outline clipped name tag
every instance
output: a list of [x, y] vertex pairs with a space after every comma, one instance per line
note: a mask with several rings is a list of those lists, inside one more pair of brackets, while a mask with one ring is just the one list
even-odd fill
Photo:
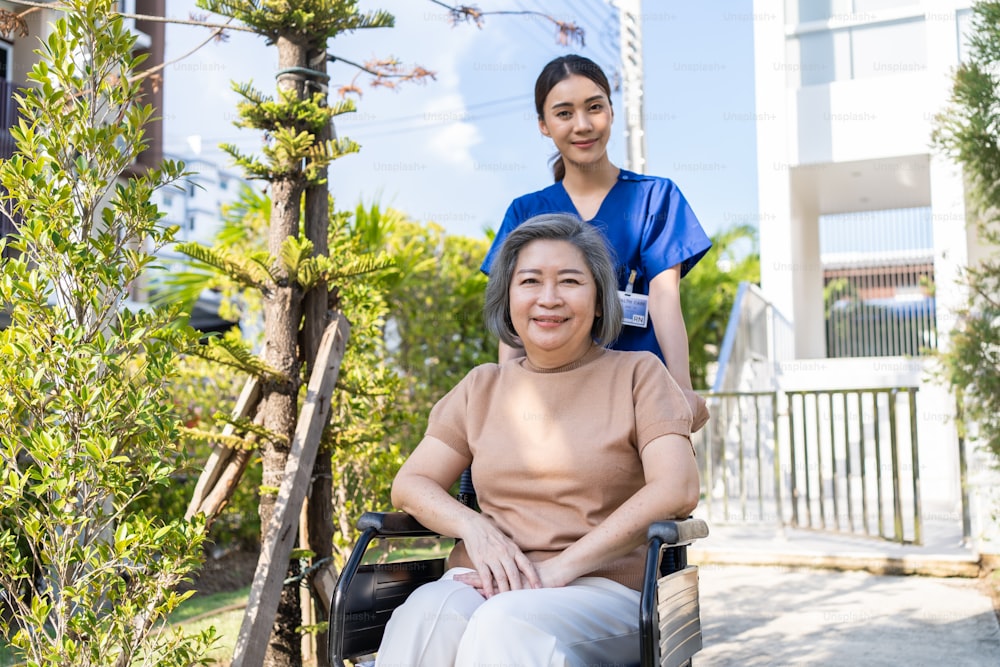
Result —
[[619, 298], [621, 302], [623, 310], [623, 325], [632, 326], [643, 328], [647, 327], [648, 315], [648, 295], [631, 293], [624, 291], [618, 291]]

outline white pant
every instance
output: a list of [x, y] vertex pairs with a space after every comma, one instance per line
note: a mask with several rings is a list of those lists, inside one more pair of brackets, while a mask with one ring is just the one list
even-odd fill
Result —
[[639, 662], [639, 593], [611, 580], [595, 577], [581, 578], [562, 588], [530, 589], [505, 592], [486, 599], [470, 586], [453, 580], [455, 574], [473, 571], [465, 568], [453, 568], [437, 581], [420, 587], [392, 614], [375, 663], [377, 667], [516, 667], [555, 667], [622, 666]]

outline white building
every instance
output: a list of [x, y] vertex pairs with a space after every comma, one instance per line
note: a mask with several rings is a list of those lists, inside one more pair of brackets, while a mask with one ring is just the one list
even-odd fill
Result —
[[[877, 356], [852, 356], [834, 351], [828, 314], [836, 305], [823, 298], [833, 276], [844, 276], [842, 286], [864, 275], [875, 276], [871, 301], [896, 307], [907, 302], [930, 303], [931, 328], [921, 331], [920, 346], [944, 346], [964, 293], [956, 281], [961, 268], [982, 255], [973, 231], [967, 226], [961, 171], [931, 147], [932, 122], [948, 101], [953, 71], [963, 56], [963, 36], [969, 29], [972, 0], [754, 0], [754, 27], [761, 270], [761, 292], [788, 325], [788, 339], [768, 380], [782, 390], [918, 386], [916, 431], [919, 435], [921, 491], [924, 517], [962, 518], [962, 495], [959, 471], [959, 442], [954, 423], [955, 397], [930, 377], [931, 361], [917, 352], [882, 352]], [[973, 534], [981, 535], [990, 522], [988, 509], [973, 496]], [[921, 281], [887, 280], [891, 265], [917, 266]], [[911, 240], [861, 242], [861, 232], [879, 240], [893, 228], [909, 228]], [[778, 332], [770, 330], [772, 351], [779, 345]], [[748, 387], [745, 376], [725, 389]], [[972, 461], [970, 476], [983, 471]], [[825, 417], [834, 422], [834, 406]]]
[[[176, 242], [196, 242], [210, 246], [214, 243], [215, 236], [222, 227], [222, 207], [236, 201], [244, 187], [252, 187], [239, 171], [227, 169], [193, 153], [188, 155], [164, 154], [164, 158], [183, 162], [186, 170], [192, 173], [183, 183], [159, 189], [153, 198], [165, 216], [162, 222], [166, 225], [177, 225], [179, 230], [176, 236]], [[169, 249], [164, 253], [164, 257], [182, 257]]]
[[[175, 225], [179, 228], [175, 238], [176, 243], [195, 242], [211, 247], [222, 226], [223, 207], [236, 201], [245, 187], [253, 187], [238, 171], [225, 169], [214, 162], [192, 153], [187, 155], [165, 154], [163, 158], [184, 162], [185, 170], [192, 173], [185, 180], [173, 186], [168, 186], [155, 191], [153, 201], [164, 214], [162, 225]], [[217, 293], [205, 291], [194, 304], [191, 319], [191, 325], [205, 331], [224, 331], [230, 324], [218, 316], [220, 297]], [[178, 252], [172, 245], [159, 251], [160, 263], [168, 273], [176, 267], [183, 271], [183, 263], [189, 260], [188, 256]], [[138, 301], [145, 301], [146, 294], [137, 294]]]
[[958, 270], [975, 253], [973, 239], [966, 231], [962, 180], [956, 167], [929, 148], [933, 119], [943, 108], [950, 92], [951, 74], [962, 54], [960, 35], [967, 27], [971, 2], [963, 0], [789, 0], [784, 10], [777, 1], [755, 0], [755, 23], [757, 134], [761, 231], [762, 287], [769, 298], [795, 324], [795, 353], [798, 358], [826, 358], [823, 330], [823, 268], [820, 258], [820, 216], [929, 207], [933, 234], [933, 258], [939, 330], [946, 335], [952, 309], [963, 297], [953, 285]]

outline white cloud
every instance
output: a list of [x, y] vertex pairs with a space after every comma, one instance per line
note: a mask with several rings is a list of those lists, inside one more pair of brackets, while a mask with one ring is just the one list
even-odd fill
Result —
[[468, 168], [472, 166], [473, 160], [471, 148], [483, 141], [482, 135], [477, 127], [468, 121], [463, 98], [459, 93], [453, 92], [446, 95], [437, 95], [425, 108], [424, 117], [429, 124], [442, 125], [428, 134], [424, 142], [423, 149], [429, 156], [436, 157], [449, 164]]

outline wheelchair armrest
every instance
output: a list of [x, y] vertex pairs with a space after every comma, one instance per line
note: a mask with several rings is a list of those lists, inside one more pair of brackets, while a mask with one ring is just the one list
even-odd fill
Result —
[[656, 538], [666, 545], [675, 545], [688, 544], [695, 540], [707, 537], [709, 533], [708, 524], [702, 519], [689, 518], [682, 520], [659, 521], [650, 524], [647, 534], [647, 541]]
[[357, 528], [363, 531], [373, 530], [377, 536], [388, 537], [413, 537], [436, 536], [436, 533], [425, 528], [418, 521], [408, 514], [401, 512], [365, 512], [357, 523]]
[[708, 537], [709, 532], [707, 523], [700, 519], [689, 518], [682, 520], [658, 521], [650, 525], [647, 532], [646, 564], [640, 602], [640, 648], [642, 665], [670, 665], [687, 664], [687, 660], [702, 647], [702, 640], [697, 591], [697, 569], [687, 564], [687, 546], [696, 539]]

